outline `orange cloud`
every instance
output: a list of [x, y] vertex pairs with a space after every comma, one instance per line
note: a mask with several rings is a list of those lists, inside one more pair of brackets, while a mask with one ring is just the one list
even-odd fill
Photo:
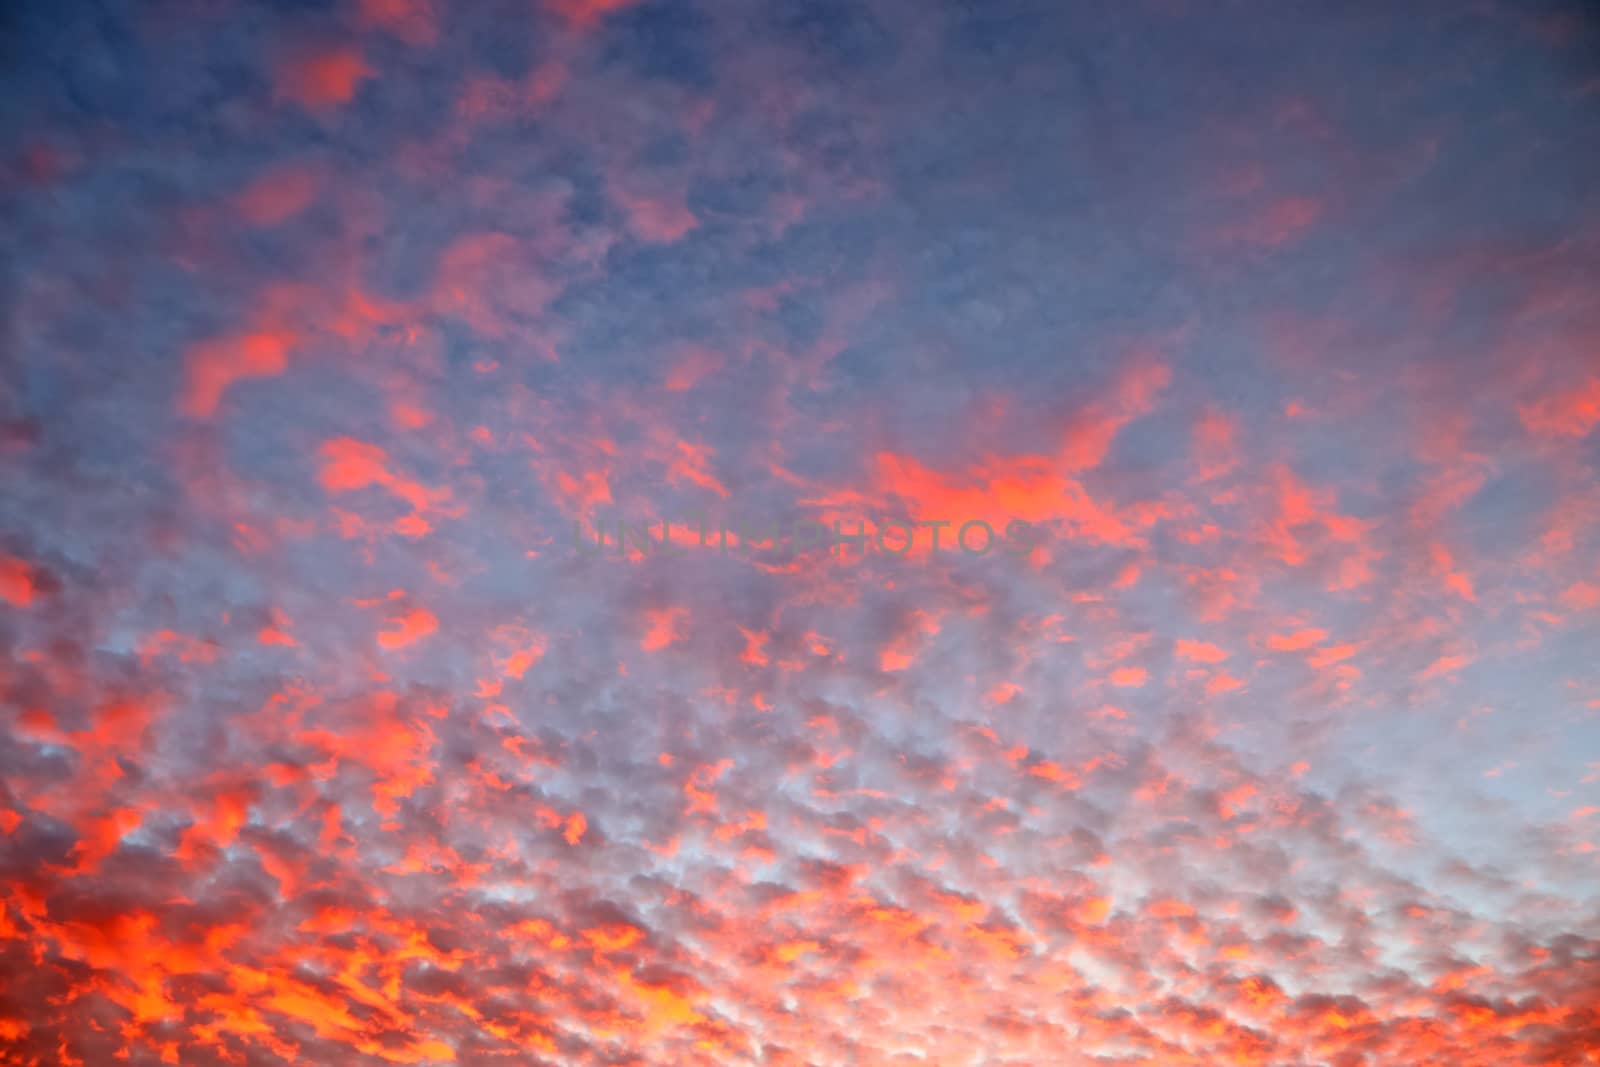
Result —
[[681, 392], [691, 389], [708, 375], [720, 368], [722, 361], [718, 354], [706, 348], [696, 346], [689, 349], [669, 371], [664, 382], [664, 388], [670, 392]]
[[1565, 390], [1531, 403], [1519, 406], [1519, 414], [1526, 429], [1536, 436], [1552, 439], [1570, 438], [1575, 439], [1588, 436], [1600, 422], [1600, 377], [1590, 378], [1583, 386], [1573, 390]]
[[259, 629], [257, 639], [262, 645], [288, 647], [297, 647], [298, 643], [290, 632], [290, 620], [281, 612], [275, 610], [270, 613], [270, 622]]
[[391, 621], [391, 629], [378, 633], [378, 643], [387, 650], [397, 650], [408, 646], [438, 631], [438, 621], [436, 616], [425, 608], [417, 607], [406, 612]]
[[1420, 680], [1430, 680], [1442, 676], [1455, 674], [1476, 660], [1475, 655], [1468, 653], [1440, 656], [1420, 673]]
[[1592, 610], [1600, 607], [1600, 583], [1584, 581], [1580, 581], [1568, 587], [1561, 595], [1561, 602], [1568, 607], [1578, 610]]
[[17, 607], [26, 608], [32, 603], [35, 591], [32, 568], [26, 561], [10, 556], [0, 555], [0, 598]]
[[1176, 653], [1178, 657], [1193, 662], [1212, 664], [1219, 663], [1229, 658], [1230, 653], [1216, 645], [1204, 642], [1180, 639], [1176, 643]]
[[900, 629], [879, 651], [879, 667], [886, 672], [897, 672], [906, 670], [916, 659], [928, 637], [938, 634], [942, 626], [938, 616], [927, 612], [917, 611], [912, 613]]
[[[380, 447], [351, 438], [335, 438], [324, 443], [320, 450], [321, 465], [318, 477], [324, 488], [332, 493], [342, 494], [376, 486], [380, 487], [412, 508], [418, 514], [409, 520], [401, 520], [400, 532], [407, 532], [407, 523], [416, 519], [423, 513], [444, 509], [451, 495], [449, 488], [432, 488], [398, 474], [392, 471], [388, 454]], [[428, 532], [425, 524], [418, 532]]]
[[657, 651], [669, 647], [681, 638], [678, 627], [681, 621], [687, 614], [687, 609], [680, 607], [662, 609], [650, 609], [645, 612], [646, 624], [646, 632], [641, 641], [641, 648], [645, 651]]
[[1246, 681], [1226, 672], [1219, 672], [1207, 681], [1206, 692], [1211, 695], [1219, 695], [1223, 693], [1236, 691], [1245, 687]]
[[186, 385], [180, 404], [181, 413], [192, 418], [205, 419], [214, 415], [223, 395], [238, 381], [279, 376], [286, 370], [288, 353], [295, 341], [294, 335], [282, 331], [252, 333], [202, 343], [191, 348], [186, 355]]
[[1148, 671], [1141, 667], [1125, 667], [1114, 670], [1111, 675], [1111, 684], [1118, 687], [1135, 688], [1144, 686], [1148, 679]]
[[1267, 640], [1267, 647], [1277, 651], [1298, 651], [1306, 649], [1323, 641], [1329, 636], [1326, 630], [1314, 628], [1304, 628], [1290, 633], [1271, 635]]

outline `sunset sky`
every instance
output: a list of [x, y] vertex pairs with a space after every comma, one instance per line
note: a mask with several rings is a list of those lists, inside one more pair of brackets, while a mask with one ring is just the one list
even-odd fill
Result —
[[[1600, 22], [1592, 3], [1443, 0], [297, 0], [12, 0], [0, 8], [0, 1054], [5, 1066], [513, 1067], [1569, 1067], [1600, 1063]], [[667, 520], [666, 549], [592, 552], [596, 528]], [[798, 545], [718, 529], [867, 531], [868, 543]], [[870, 535], [893, 522], [915, 533], [904, 553]]]

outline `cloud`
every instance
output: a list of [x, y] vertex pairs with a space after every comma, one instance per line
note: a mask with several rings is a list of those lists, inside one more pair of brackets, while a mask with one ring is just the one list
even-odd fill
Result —
[[304, 52], [285, 61], [277, 71], [276, 93], [279, 98], [293, 102], [312, 112], [326, 112], [348, 104], [353, 100], [362, 83], [374, 76], [375, 72], [367, 63], [361, 51], [352, 47], [337, 47]]
[[[159, 5], [17, 21], [13, 102], [35, 119], [0, 138], [0, 181], [14, 202], [0, 417], [0, 1062], [23, 1064], [962, 1064], [1558, 1067], [1595, 1046], [1600, 767], [1593, 758], [1600, 496], [1594, 445], [1593, 287], [1600, 235], [1584, 210], [1582, 27], [1480, 9], [1440, 36], [1430, 14], [1148, 4], [1091, 16], [1071, 5], [545, 3], [529, 7], [360, 0], [185, 16]], [[917, 524], [912, 551], [789, 554], [699, 543], [699, 522]], [[676, 552], [579, 552], [577, 532], [668, 522]], [[954, 544], [977, 519], [994, 531], [987, 553]]]

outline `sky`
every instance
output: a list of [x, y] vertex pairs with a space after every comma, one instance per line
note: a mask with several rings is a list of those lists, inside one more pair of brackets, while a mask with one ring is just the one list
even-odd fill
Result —
[[1004, 1067], [1567, 1067], [1600, 1062], [1600, 21], [1589, 3], [958, 0], [14, 0], [0, 11], [0, 1054], [4, 1065]]

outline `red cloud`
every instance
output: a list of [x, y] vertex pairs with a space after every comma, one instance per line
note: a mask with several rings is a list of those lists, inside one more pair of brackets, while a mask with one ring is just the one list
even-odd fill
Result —
[[551, 8], [569, 22], [580, 27], [591, 26], [607, 15], [620, 11], [637, 4], [640, 0], [550, 0]]
[[317, 177], [314, 169], [306, 165], [292, 164], [272, 171], [254, 180], [234, 198], [235, 208], [251, 223], [258, 226], [274, 226], [300, 213], [314, 200], [317, 192]]
[[1549, 439], [1584, 438], [1600, 423], [1600, 377], [1590, 379], [1577, 389], [1561, 392], [1519, 407], [1519, 415], [1528, 432]]
[[224, 393], [237, 382], [254, 378], [274, 377], [282, 374], [287, 366], [287, 357], [295, 341], [294, 334], [277, 331], [252, 333], [205, 342], [190, 349], [186, 357], [186, 385], [179, 409], [192, 418], [208, 418], [214, 415]]
[[276, 89], [279, 98], [295, 102], [312, 111], [326, 111], [351, 102], [361, 83], [374, 75], [359, 50], [352, 47], [337, 47], [302, 55], [283, 63], [278, 72]]

